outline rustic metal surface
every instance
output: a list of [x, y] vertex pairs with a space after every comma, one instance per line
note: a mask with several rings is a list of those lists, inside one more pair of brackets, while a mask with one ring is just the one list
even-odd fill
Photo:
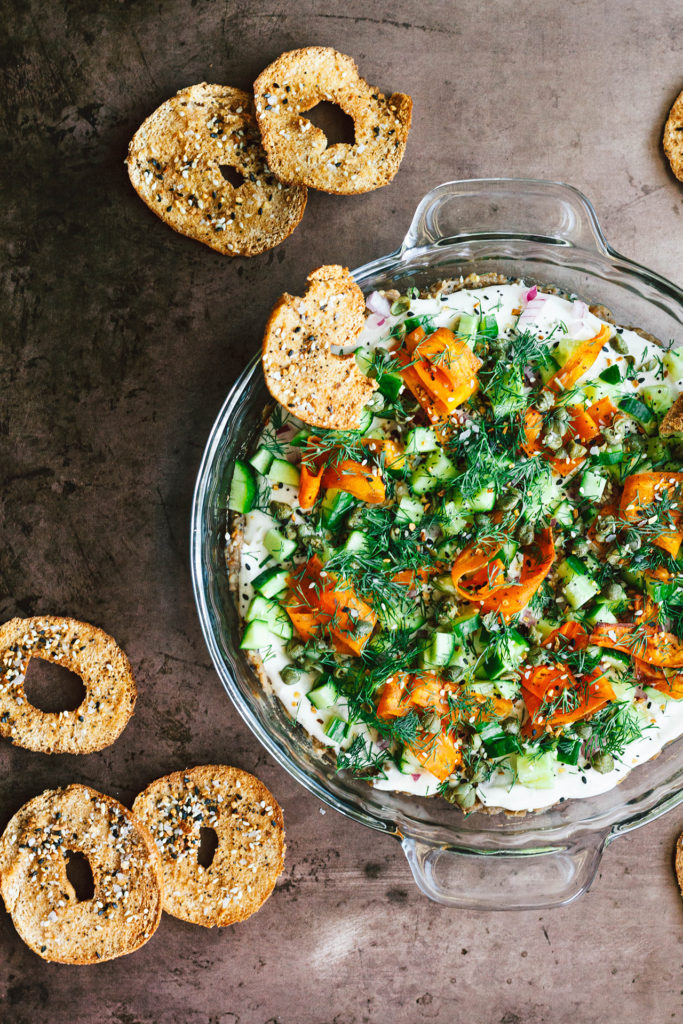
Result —
[[[88, 969], [44, 964], [21, 943], [4, 911], [0, 912], [0, 1018], [7, 1024], [152, 1024], [300, 1024], [439, 1021], [473, 1024], [571, 1024], [596, 1021], [637, 1024], [680, 1020], [681, 902], [672, 872], [673, 839], [683, 825], [680, 810], [613, 844], [590, 893], [566, 910], [500, 915], [446, 911], [417, 892], [398, 845], [323, 809], [263, 753], [225, 697], [205, 650], [192, 600], [188, 564], [188, 523], [192, 488], [205, 439], [226, 392], [257, 344], [266, 313], [277, 295], [323, 261], [355, 266], [396, 247], [422, 194], [442, 180], [466, 176], [527, 175], [568, 180], [589, 195], [615, 248], [683, 283], [683, 193], [664, 162], [658, 143], [668, 108], [682, 86], [680, 0], [584, 2], [403, 2], [324, 4], [294, 0], [164, 0], [158, 3], [73, 0], [3, 0], [0, 48], [6, 78], [0, 97], [3, 136], [0, 193], [2, 230], [0, 615], [63, 613], [84, 618], [109, 630], [127, 650], [140, 682], [137, 714], [118, 742], [102, 754], [45, 757], [0, 744], [0, 826], [30, 796], [49, 786], [81, 780], [129, 802], [154, 776], [191, 764], [226, 761], [259, 773], [284, 806], [288, 835], [287, 868], [274, 894], [257, 917], [222, 932], [199, 929], [167, 917], [150, 943], [134, 956]], [[337, 198], [311, 193], [303, 223], [286, 243], [259, 259], [231, 261], [166, 229], [133, 194], [122, 165], [127, 141], [144, 116], [181, 86], [208, 79], [247, 88], [264, 65], [286, 48], [325, 43], [354, 55], [370, 83], [414, 95], [414, 123], [402, 171], [391, 186], [366, 196]]]

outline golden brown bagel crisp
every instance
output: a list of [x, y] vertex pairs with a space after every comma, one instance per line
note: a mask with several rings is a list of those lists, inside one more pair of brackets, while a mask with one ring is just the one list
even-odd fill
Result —
[[[244, 920], [260, 908], [272, 891], [284, 864], [284, 823], [281, 809], [267, 788], [254, 776], [233, 767], [209, 765], [174, 773], [155, 781], [135, 799], [133, 811], [151, 832], [161, 856], [164, 875], [164, 911], [181, 919], [207, 927], [224, 926]], [[218, 844], [212, 861], [206, 869], [198, 863], [201, 828], [214, 829]]]
[[[246, 92], [226, 86], [202, 83], [179, 91], [176, 96], [166, 101], [146, 119], [131, 141], [126, 162], [131, 182], [138, 194], [154, 213], [178, 232], [203, 243], [225, 255], [253, 256], [277, 246], [293, 231], [303, 216], [307, 192], [303, 186], [286, 187], [276, 178], [268, 166], [253, 113], [253, 100]], [[237, 188], [222, 176], [220, 166], [235, 167], [245, 180]]]
[[683, 181], [683, 92], [681, 92], [672, 106], [664, 131], [663, 140], [663, 147], [674, 174], [679, 180]]
[[332, 353], [331, 346], [345, 347], [354, 342], [364, 325], [364, 296], [347, 268], [332, 265], [320, 267], [308, 276], [309, 287], [303, 297], [283, 293], [271, 313], [264, 333], [262, 359], [267, 388], [277, 401], [305, 423], [319, 427], [345, 430], [357, 428], [363, 407], [370, 399], [378, 384], [361, 373], [353, 355], [340, 356]]
[[[15, 618], [0, 626], [0, 735], [7, 737], [16, 745], [44, 753], [87, 753], [103, 749], [115, 741], [133, 714], [137, 691], [129, 661], [112, 637], [96, 627], [70, 618], [43, 616], [25, 619]], [[32, 657], [56, 663], [78, 674], [83, 682], [86, 691], [82, 703], [73, 711], [44, 712], [28, 702], [24, 686], [26, 671]]]
[[[270, 166], [281, 180], [289, 184], [301, 184], [333, 194], [346, 195], [364, 193], [387, 184], [397, 173], [405, 148], [411, 120], [412, 99], [398, 92], [386, 97], [361, 78], [353, 59], [328, 47], [309, 47], [284, 53], [261, 73], [254, 84], [256, 115]], [[303, 115], [323, 100], [336, 104], [354, 120], [355, 144], [339, 143], [328, 147], [326, 135]]]
[[[0, 889], [5, 905], [21, 938], [40, 956], [47, 960], [73, 964], [93, 964], [127, 954], [141, 947], [154, 933], [161, 917], [163, 880], [159, 855], [147, 829], [122, 804], [86, 786], [72, 785], [63, 790], [48, 790], [23, 805], [11, 819], [0, 840]], [[66, 873], [68, 853], [79, 852], [87, 858], [93, 875], [94, 891], [92, 899], [79, 901]]]

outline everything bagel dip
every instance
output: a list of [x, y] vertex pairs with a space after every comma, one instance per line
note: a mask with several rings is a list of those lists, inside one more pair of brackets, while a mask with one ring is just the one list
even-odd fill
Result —
[[[276, 403], [256, 447], [235, 463], [230, 495], [229, 554], [244, 630], [241, 646], [298, 725], [336, 758], [337, 767], [384, 789], [444, 797], [467, 811], [487, 807], [523, 812], [605, 792], [683, 732], [683, 419], [683, 351], [673, 339], [655, 340], [637, 329], [613, 325], [610, 311], [558, 293], [489, 275], [439, 283], [426, 292], [375, 292], [366, 297], [365, 324], [342, 353], [374, 386], [353, 428], [341, 430], [307, 423]], [[343, 365], [333, 341], [320, 355], [319, 392], [324, 399], [325, 362]]]

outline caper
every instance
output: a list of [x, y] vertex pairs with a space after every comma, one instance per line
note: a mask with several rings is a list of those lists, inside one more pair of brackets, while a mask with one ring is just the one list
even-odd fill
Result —
[[606, 556], [606, 560], [608, 564], [616, 566], [622, 565], [623, 561], [623, 554], [619, 549], [615, 548], [609, 552]]
[[475, 513], [474, 520], [477, 526], [482, 527], [487, 527], [490, 522], [490, 518], [488, 514], [484, 512]]
[[305, 653], [305, 646], [298, 638], [294, 637], [287, 642], [285, 650], [292, 658], [299, 658]]
[[281, 669], [280, 673], [282, 680], [285, 684], [293, 684], [299, 681], [301, 674], [301, 670], [299, 667], [292, 665], [288, 665]]
[[310, 671], [319, 669], [319, 664], [316, 655], [311, 651], [307, 650], [300, 660], [300, 664], [305, 670]]
[[642, 539], [636, 530], [630, 530], [627, 534], [627, 536], [623, 546], [630, 551], [634, 552], [640, 549], [642, 545]]
[[390, 538], [396, 542], [400, 540], [403, 534], [403, 529], [398, 526], [393, 526], [390, 530]]
[[369, 636], [373, 629], [372, 623], [362, 619], [356, 621], [353, 631], [356, 637], [360, 637]]
[[501, 723], [501, 728], [503, 732], [513, 735], [517, 735], [520, 730], [520, 722], [518, 718], [510, 716], [512, 717], [505, 718]]
[[499, 499], [498, 504], [499, 508], [503, 510], [509, 510], [515, 507], [521, 499], [521, 494], [514, 489], [512, 489]]
[[533, 524], [527, 521], [522, 521], [517, 530], [517, 537], [520, 544], [525, 545], [532, 543], [535, 535], [535, 529]]
[[407, 311], [410, 307], [411, 301], [408, 296], [402, 296], [391, 304], [390, 310], [392, 315], [399, 315]]
[[348, 674], [348, 670], [344, 665], [339, 665], [334, 668], [332, 674], [334, 678], [340, 680], [345, 678]]
[[320, 535], [316, 534], [305, 528], [298, 527], [298, 535], [301, 543], [307, 546], [313, 551], [318, 552], [322, 552], [325, 547], [325, 541]]
[[553, 407], [555, 400], [554, 396], [550, 392], [543, 390], [538, 395], [535, 402], [536, 408], [541, 412], [549, 411]]
[[613, 350], [621, 354], [627, 354], [629, 351], [629, 347], [627, 342], [621, 334], [617, 333], [611, 338], [609, 343]]
[[600, 519], [595, 528], [595, 536], [598, 541], [604, 541], [611, 535], [615, 535], [619, 527], [617, 520], [611, 516], [605, 516]]
[[574, 541], [573, 548], [573, 554], [580, 557], [588, 554], [591, 550], [589, 542], [584, 537], [579, 537]]
[[549, 417], [548, 424], [551, 428], [558, 432], [563, 433], [568, 427], [570, 423], [570, 416], [566, 408], [560, 407]]
[[464, 782], [457, 785], [453, 790], [455, 802], [464, 810], [472, 807], [476, 800], [476, 793], [474, 787], [471, 783]]
[[641, 369], [645, 371], [651, 371], [656, 369], [658, 365], [658, 361], [654, 356], [642, 364]]
[[605, 596], [608, 601], [619, 601], [623, 595], [623, 591], [619, 584], [613, 582], [608, 585], [605, 591]]
[[575, 722], [574, 729], [575, 734], [582, 740], [586, 740], [592, 735], [592, 728], [588, 722], [583, 721]]
[[[470, 780], [474, 785], [485, 780], [487, 773], [486, 768], [481, 764], [477, 764], [470, 773]], [[480, 738], [475, 734], [474, 739]]]
[[531, 665], [537, 665], [542, 664], [545, 660], [546, 655], [542, 648], [533, 648], [528, 651], [525, 657], [526, 662]]
[[284, 533], [287, 539], [292, 540], [296, 540], [298, 536], [297, 526], [293, 523], [289, 523], [284, 529]]
[[607, 752], [601, 752], [594, 755], [591, 759], [591, 764], [592, 768], [602, 774], [606, 774], [614, 769], [615, 764], [613, 756]]
[[584, 456], [587, 450], [585, 446], [575, 441], [571, 441], [567, 447], [567, 453], [571, 459], [575, 459]]
[[292, 514], [292, 507], [287, 503], [275, 500], [270, 500], [269, 507], [274, 518], [280, 522], [285, 522], [291, 518]]
[[563, 445], [562, 437], [557, 433], [552, 430], [548, 430], [543, 436], [543, 441], [546, 447], [553, 451], [559, 450]]

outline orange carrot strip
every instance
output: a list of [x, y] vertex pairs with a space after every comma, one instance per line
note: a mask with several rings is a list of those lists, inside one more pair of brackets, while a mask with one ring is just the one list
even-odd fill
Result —
[[564, 366], [555, 373], [546, 384], [546, 388], [559, 393], [572, 387], [590, 368], [596, 360], [603, 346], [611, 336], [612, 330], [608, 325], [602, 325], [600, 331], [592, 338], [580, 343], [569, 357]]
[[[671, 498], [683, 492], [683, 473], [660, 471], [634, 474], [625, 479], [620, 505], [621, 512], [626, 520], [633, 521], [639, 518], [643, 507], [655, 504], [665, 493]], [[651, 541], [668, 552], [675, 558], [683, 540], [683, 531], [676, 529], [664, 531]], [[673, 524], [677, 526], [683, 522], [683, 495], [679, 498], [681, 506], [679, 509], [670, 509], [668, 513]]]
[[476, 548], [471, 545], [463, 550], [452, 566], [451, 574], [456, 593], [464, 599], [477, 604], [485, 611], [500, 611], [507, 618], [520, 611], [527, 605], [550, 571], [555, 557], [555, 549], [551, 530], [546, 528], [538, 536], [535, 543], [538, 550], [538, 558], [534, 559], [527, 552], [525, 556], [519, 582], [480, 587], [474, 591], [467, 590], [459, 584], [465, 575], [470, 577], [485, 565], [500, 550], [500, 544], [483, 541]]
[[462, 754], [452, 735], [447, 731], [436, 734], [425, 731], [421, 731], [416, 738], [415, 742], [408, 748], [425, 769], [442, 781], [448, 778], [462, 761]]
[[372, 504], [378, 504], [384, 501], [386, 497], [386, 491], [384, 483], [380, 475], [372, 472], [371, 468], [353, 460], [343, 460], [338, 463], [328, 467], [323, 471], [321, 485], [325, 488], [335, 488], [349, 493], [360, 500]]
[[[546, 726], [555, 727], [572, 723], [593, 713], [615, 698], [614, 691], [605, 676], [597, 669], [581, 681], [577, 681], [569, 669], [565, 667], [535, 666], [522, 675], [522, 694], [529, 717], [523, 729], [525, 735], [533, 736], [545, 730]], [[570, 688], [576, 690], [579, 696], [579, 702], [573, 710], [565, 712], [556, 711], [550, 714], [547, 719], [539, 713], [544, 702], [549, 703], [563, 691]]]
[[683, 668], [683, 646], [673, 634], [663, 631], [659, 632], [651, 625], [646, 623], [638, 625], [631, 623], [597, 624], [590, 636], [589, 643], [599, 646], [622, 651], [640, 659], [650, 665], [665, 668]]
[[580, 405], [568, 406], [568, 411], [570, 415], [571, 423], [566, 439], [571, 439], [573, 434], [577, 435], [580, 441], [584, 443], [589, 442], [597, 437], [600, 432], [595, 421], [588, 410], [583, 409]]
[[614, 405], [608, 395], [604, 396], [590, 405], [586, 411], [598, 426], [603, 427], [609, 424], [618, 410]]

